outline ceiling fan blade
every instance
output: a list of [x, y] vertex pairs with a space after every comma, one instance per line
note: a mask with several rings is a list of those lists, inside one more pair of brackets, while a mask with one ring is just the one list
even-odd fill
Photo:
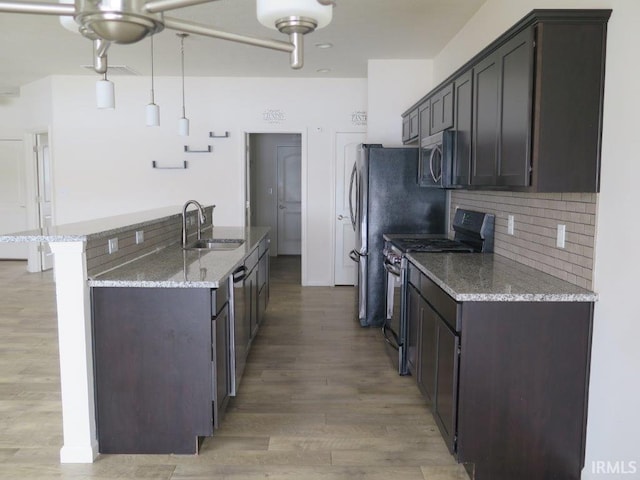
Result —
[[13, 1], [0, 1], [0, 12], [9, 13], [15, 13], [38, 14], [46, 15], [69, 16], [76, 16], [76, 9], [74, 4], [35, 2]]
[[292, 43], [269, 39], [264, 39], [237, 34], [214, 29], [208, 26], [175, 18], [164, 17], [164, 23], [165, 27], [174, 30], [231, 41], [290, 53], [294, 51], [295, 47]]
[[158, 13], [181, 8], [200, 4], [209, 3], [213, 2], [218, 0], [150, 0], [144, 5], [144, 10], [150, 13]]

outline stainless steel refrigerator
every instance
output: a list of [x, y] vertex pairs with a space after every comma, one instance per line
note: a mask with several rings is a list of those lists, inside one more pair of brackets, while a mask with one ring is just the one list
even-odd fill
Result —
[[360, 148], [360, 153], [352, 171], [350, 185], [350, 207], [352, 224], [356, 233], [356, 245], [350, 256], [358, 265], [358, 318], [362, 326], [382, 326], [385, 320], [385, 286], [386, 272], [383, 265], [383, 233], [422, 233], [445, 234], [446, 201], [445, 190], [438, 188], [427, 188], [418, 186], [418, 160], [419, 150], [415, 148], [386, 148], [376, 144], [362, 144]]

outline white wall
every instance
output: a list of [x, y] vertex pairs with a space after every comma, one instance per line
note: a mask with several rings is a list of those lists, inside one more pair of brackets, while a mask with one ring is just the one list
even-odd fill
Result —
[[402, 122], [401, 115], [405, 111], [432, 88], [433, 61], [429, 60], [368, 60], [368, 111], [367, 143], [381, 143], [386, 146], [402, 146]]
[[640, 44], [640, 3], [636, 0], [536, 0], [488, 0], [434, 61], [435, 83], [441, 81], [533, 8], [613, 8], [613, 13], [609, 23], [602, 150], [601, 192], [599, 196], [595, 257], [595, 290], [600, 294], [595, 311], [587, 438], [587, 454], [582, 479], [640, 478], [640, 443], [637, 438], [640, 427], [640, 414], [638, 410], [640, 351], [636, 343], [640, 337], [640, 317], [636, 303], [640, 255], [637, 250], [623, 247], [622, 238], [640, 238], [640, 227], [637, 222], [623, 232], [621, 226], [625, 220], [635, 221], [637, 208], [640, 203], [640, 191], [637, 187], [637, 180], [640, 176], [640, 137], [637, 132], [637, 115], [640, 110], [640, 92], [636, 81], [640, 72], [640, 59], [632, 50]]
[[[332, 231], [333, 151], [334, 131], [361, 131], [363, 126], [354, 126], [352, 113], [366, 110], [366, 80], [360, 79], [203, 78], [186, 77], [186, 112], [191, 121], [191, 135], [185, 138], [177, 135], [177, 120], [180, 115], [180, 78], [156, 78], [156, 101], [161, 107], [161, 127], [144, 127], [144, 106], [148, 101], [149, 79], [137, 77], [113, 77], [116, 87], [116, 110], [98, 110], [95, 106], [95, 78], [88, 76], [55, 76], [51, 78], [52, 106], [52, 156], [56, 223], [60, 224], [165, 206], [180, 205], [190, 198], [217, 205], [213, 219], [217, 225], [244, 225], [244, 132], [285, 132], [302, 134], [303, 158], [303, 193], [306, 206], [306, 262], [303, 266], [303, 281], [309, 284], [329, 285], [333, 282], [331, 264], [325, 260], [332, 257]], [[180, 165], [184, 159], [190, 164], [188, 170], [152, 170], [152, 159], [163, 165]], [[183, 145], [199, 150], [210, 144], [215, 148], [212, 154], [184, 154]], [[208, 139], [208, 131], [232, 133], [228, 139]]]

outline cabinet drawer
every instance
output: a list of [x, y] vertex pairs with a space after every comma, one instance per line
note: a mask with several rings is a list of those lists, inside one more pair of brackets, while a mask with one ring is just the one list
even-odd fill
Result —
[[454, 332], [458, 331], [456, 319], [457, 317], [457, 303], [444, 291], [425, 275], [422, 275], [420, 281], [420, 294], [429, 302], [442, 318], [446, 321], [448, 325]]
[[257, 265], [259, 258], [259, 248], [255, 248], [247, 257], [244, 263], [245, 266], [247, 270], [247, 272], [251, 272], [252, 269]]
[[218, 289], [214, 289], [211, 291], [212, 313], [212, 317], [216, 317], [224, 307], [228, 301], [228, 283], [227, 279], [226, 279], [219, 283], [221, 285]]
[[266, 237], [260, 241], [259, 248], [259, 257], [262, 257], [269, 249], [270, 243], [270, 239], [268, 236]]
[[409, 283], [413, 284], [419, 291], [420, 288], [420, 277], [423, 275], [417, 267], [410, 263], [409, 262], [408, 269], [408, 279]]

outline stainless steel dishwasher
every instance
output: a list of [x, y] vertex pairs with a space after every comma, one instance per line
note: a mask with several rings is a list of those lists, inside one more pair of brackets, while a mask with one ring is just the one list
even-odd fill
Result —
[[243, 264], [232, 273], [229, 279], [230, 305], [230, 335], [230, 377], [231, 381], [230, 390], [230, 395], [235, 396], [245, 367], [250, 333], [249, 325], [246, 320], [246, 310], [247, 302], [245, 298], [245, 281], [247, 269]]

